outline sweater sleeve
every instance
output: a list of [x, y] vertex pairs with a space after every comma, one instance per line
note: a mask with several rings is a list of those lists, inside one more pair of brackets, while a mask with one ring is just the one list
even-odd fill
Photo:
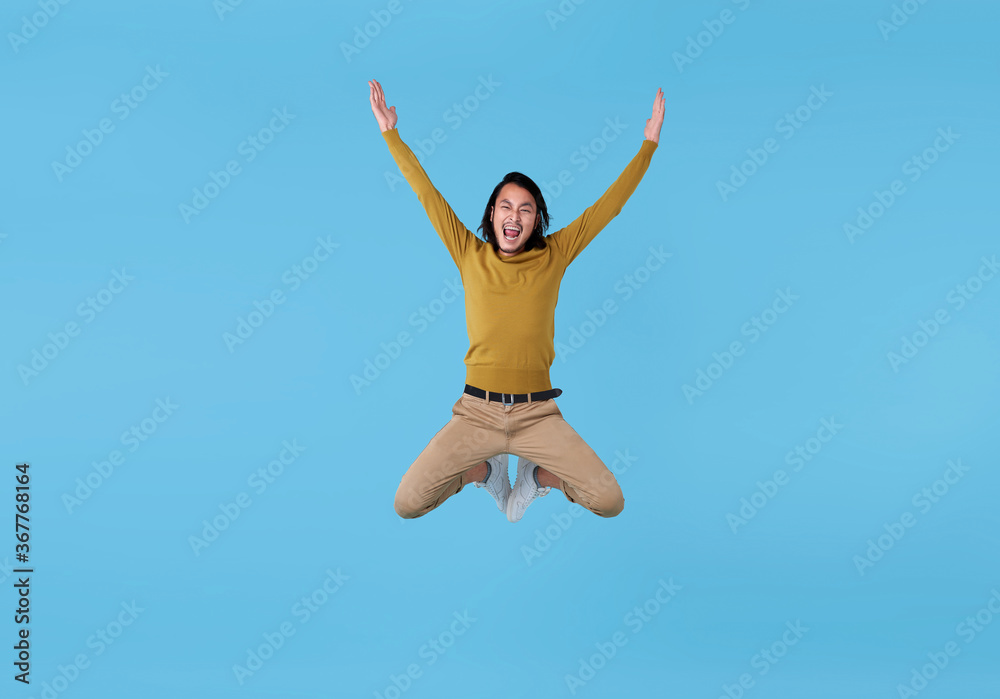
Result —
[[460, 262], [470, 247], [474, 246], [478, 241], [474, 234], [465, 227], [447, 202], [432, 184], [429, 178], [412, 151], [401, 139], [397, 129], [390, 129], [382, 134], [397, 165], [423, 206], [432, 225], [451, 255], [457, 266], [461, 267]]
[[576, 220], [549, 236], [549, 242], [562, 251], [569, 265], [607, 224], [618, 215], [644, 175], [651, 161], [652, 155], [659, 144], [649, 140], [644, 140], [639, 151], [616, 180], [595, 203], [583, 212]]

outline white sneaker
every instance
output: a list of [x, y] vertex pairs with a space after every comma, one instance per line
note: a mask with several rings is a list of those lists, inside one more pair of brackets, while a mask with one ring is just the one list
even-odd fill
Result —
[[528, 507], [537, 497], [546, 495], [551, 489], [539, 487], [536, 478], [537, 465], [519, 456], [516, 480], [507, 504], [506, 513], [508, 520], [513, 523], [519, 521]]
[[474, 482], [473, 485], [478, 488], [485, 488], [495, 500], [500, 511], [506, 511], [509, 497], [511, 493], [511, 487], [508, 474], [508, 454], [499, 454], [486, 460], [489, 466], [489, 470], [486, 479], [480, 482]]

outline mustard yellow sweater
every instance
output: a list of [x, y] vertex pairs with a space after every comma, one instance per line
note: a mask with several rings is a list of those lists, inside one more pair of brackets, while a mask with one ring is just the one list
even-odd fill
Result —
[[505, 257], [463, 225], [449, 205], [433, 185], [412, 151], [401, 139], [396, 128], [382, 132], [391, 154], [424, 208], [433, 226], [458, 267], [464, 285], [467, 329], [470, 345], [464, 361], [467, 368], [466, 383], [485, 390], [507, 393], [529, 393], [552, 388], [548, 372], [554, 360], [554, 316], [560, 282], [567, 267], [607, 224], [618, 214], [645, 174], [657, 145], [654, 141], [644, 140], [639, 151], [617, 179], [597, 201], [570, 224], [546, 237], [547, 246]]

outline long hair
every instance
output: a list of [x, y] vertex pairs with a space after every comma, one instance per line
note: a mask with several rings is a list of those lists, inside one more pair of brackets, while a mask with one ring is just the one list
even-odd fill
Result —
[[533, 180], [520, 172], [509, 172], [496, 186], [487, 203], [481, 223], [477, 230], [482, 231], [482, 238], [491, 244], [495, 251], [499, 251], [499, 245], [497, 241], [491, 216], [491, 209], [495, 208], [496, 201], [501, 190], [506, 184], [513, 183], [527, 190], [535, 200], [537, 212], [540, 216], [539, 222], [532, 232], [523, 250], [541, 249], [546, 247], [546, 241], [544, 235], [549, 226], [549, 214], [541, 190]]

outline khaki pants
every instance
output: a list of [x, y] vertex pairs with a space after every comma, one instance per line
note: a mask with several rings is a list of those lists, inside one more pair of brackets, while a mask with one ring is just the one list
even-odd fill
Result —
[[567, 423], [553, 400], [507, 405], [463, 393], [452, 409], [453, 417], [434, 437], [403, 476], [395, 497], [395, 510], [402, 518], [417, 518], [427, 513], [463, 489], [462, 475], [468, 470], [495, 455], [504, 453], [526, 458], [555, 475], [561, 482], [559, 487], [569, 501], [576, 503], [603, 517], [611, 517], [620, 513], [624, 505], [622, 492], [614, 476], [595, 453]]

